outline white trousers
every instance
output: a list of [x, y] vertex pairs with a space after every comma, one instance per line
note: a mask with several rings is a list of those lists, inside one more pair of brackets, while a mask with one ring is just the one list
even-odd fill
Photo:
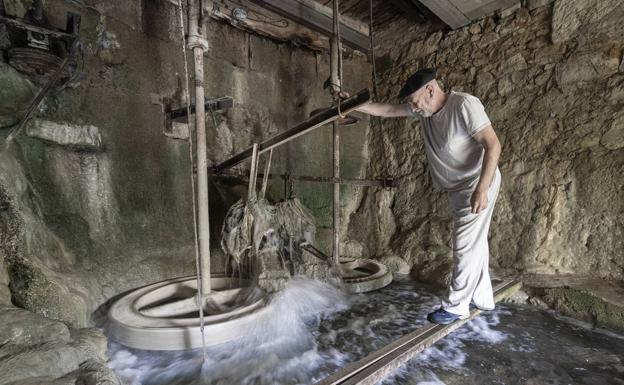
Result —
[[491, 310], [495, 307], [489, 272], [489, 247], [487, 238], [492, 215], [501, 184], [501, 174], [497, 167], [495, 175], [488, 190], [488, 204], [486, 209], [477, 214], [472, 214], [470, 201], [474, 188], [458, 191], [449, 192], [449, 206], [452, 216], [453, 225], [452, 236], [454, 264], [452, 278], [448, 292], [442, 300], [442, 308], [449, 312], [463, 316], [469, 314], [469, 305], [471, 301], [479, 308], [485, 310]]

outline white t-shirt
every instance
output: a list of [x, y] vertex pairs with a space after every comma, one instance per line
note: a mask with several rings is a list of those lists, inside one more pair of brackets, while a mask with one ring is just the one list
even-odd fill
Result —
[[431, 117], [425, 118], [421, 117], [422, 131], [432, 179], [437, 188], [447, 191], [456, 191], [474, 187], [480, 176], [484, 151], [484, 147], [472, 137], [481, 130], [491, 124], [482, 104], [478, 98], [462, 92], [451, 92], [444, 107]]

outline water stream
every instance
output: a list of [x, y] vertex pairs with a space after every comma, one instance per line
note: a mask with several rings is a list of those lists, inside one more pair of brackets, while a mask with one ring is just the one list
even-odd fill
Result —
[[[272, 312], [259, 319], [251, 337], [221, 346], [208, 348], [208, 360], [203, 363], [201, 351], [166, 352], [149, 352], [129, 349], [114, 343], [109, 345], [110, 365], [127, 385], [311, 384], [355, 360], [359, 359], [424, 324], [426, 313], [438, 306], [437, 298], [426, 288], [409, 281], [400, 281], [376, 292], [348, 297], [327, 284], [297, 278], [271, 301]], [[532, 308], [506, 304], [477, 318], [422, 353], [386, 380], [382, 384], [452, 385], [457, 384], [624, 384], [624, 340], [594, 332], [559, 321], [548, 313]]]

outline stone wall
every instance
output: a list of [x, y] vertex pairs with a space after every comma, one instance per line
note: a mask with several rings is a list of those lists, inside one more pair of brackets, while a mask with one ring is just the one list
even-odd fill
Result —
[[[13, 302], [32, 311], [79, 326], [89, 325], [92, 312], [111, 297], [142, 284], [195, 273], [188, 142], [165, 134], [164, 108], [184, 106], [184, 62], [176, 7], [169, 1], [44, 1], [45, 12], [54, 26], [63, 29], [67, 10], [81, 15], [84, 64], [80, 77], [63, 90], [49, 95], [15, 143], [3, 148], [0, 163], [2, 225], [13, 230], [2, 237], [3, 266], [0, 270], [0, 300], [8, 301], [4, 284], [9, 280]], [[230, 110], [207, 117], [210, 161], [220, 161], [307, 118], [311, 110], [329, 105], [330, 99], [322, 84], [329, 75], [327, 55], [269, 40], [212, 20], [208, 27], [209, 50], [205, 56], [206, 96], [232, 96], [236, 102]], [[322, 128], [276, 151], [273, 171], [310, 175], [331, 176], [331, 128]], [[0, 132], [4, 139], [40, 86], [0, 61]], [[225, 210], [247, 191], [242, 184], [214, 182], [211, 186], [211, 226], [214, 266], [219, 266], [219, 235]], [[344, 177], [358, 177], [364, 173], [368, 124], [367, 120], [343, 130]], [[296, 194], [317, 215], [322, 244], [327, 244], [331, 202], [331, 186], [303, 183], [294, 185]], [[362, 55], [351, 55], [345, 59], [345, 83], [354, 91], [368, 86], [370, 66]], [[30, 4], [29, 0], [7, 2], [7, 12], [20, 17]], [[358, 190], [345, 189], [344, 211], [359, 201]], [[276, 180], [268, 189], [273, 199], [282, 198], [283, 184]], [[192, 73], [192, 55], [187, 55]]]
[[[540, 7], [529, 5], [504, 18], [494, 15], [455, 31], [437, 32], [426, 26], [383, 31], [377, 41], [393, 41], [392, 46], [380, 46], [379, 64], [381, 99], [396, 103], [396, 95], [406, 77], [421, 67], [437, 67], [440, 81], [445, 89], [469, 92], [482, 100], [502, 144], [501, 168], [503, 184], [490, 231], [491, 264], [503, 273], [524, 272], [552, 274], [565, 273], [624, 279], [624, 57], [624, 2], [613, 0], [589, 2], [577, 0], [559, 0]], [[401, 185], [392, 191], [369, 191], [351, 221], [349, 242], [369, 255], [384, 258], [400, 258], [413, 266], [413, 273], [424, 280], [432, 279], [447, 271], [451, 261], [450, 230], [446, 195], [432, 190], [418, 121], [414, 119], [374, 119], [370, 139], [371, 166], [368, 173], [373, 176], [394, 176]]]

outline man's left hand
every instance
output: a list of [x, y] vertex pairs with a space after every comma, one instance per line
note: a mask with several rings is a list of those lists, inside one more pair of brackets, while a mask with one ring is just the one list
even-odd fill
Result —
[[482, 211], [487, 208], [488, 203], [487, 190], [483, 190], [478, 188], [476, 188], [471, 197], [471, 213], [476, 214], [480, 213]]

